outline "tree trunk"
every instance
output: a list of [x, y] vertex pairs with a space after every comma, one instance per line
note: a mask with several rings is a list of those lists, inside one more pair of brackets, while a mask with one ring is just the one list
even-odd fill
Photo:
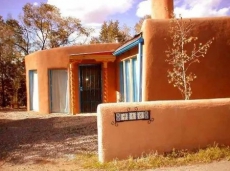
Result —
[[3, 79], [4, 74], [2, 74], [1, 83], [1, 91], [2, 89], [1, 93], [2, 99], [1, 97], [2, 100], [1, 105], [2, 107], [6, 107], [6, 103], [5, 94], [5, 90], [4, 77]]

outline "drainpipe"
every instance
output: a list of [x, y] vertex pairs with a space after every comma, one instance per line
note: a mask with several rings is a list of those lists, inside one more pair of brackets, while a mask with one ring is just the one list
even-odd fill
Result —
[[137, 86], [138, 86], [137, 88], [138, 92], [137, 96], [138, 102], [141, 102], [142, 100], [142, 50], [143, 52], [142, 47], [143, 39], [139, 42], [138, 47], [138, 54], [137, 58], [138, 68], [138, 73], [139, 75], [137, 79], [138, 79], [138, 83]]

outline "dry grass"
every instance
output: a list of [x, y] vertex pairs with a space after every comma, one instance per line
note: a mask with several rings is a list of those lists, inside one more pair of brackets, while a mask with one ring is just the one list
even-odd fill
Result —
[[205, 163], [209, 163], [213, 161], [226, 160], [230, 160], [230, 147], [220, 146], [219, 146], [215, 144], [211, 146], [210, 146], [205, 149], [200, 149], [196, 151], [190, 152], [192, 151], [183, 150], [179, 151], [173, 150], [172, 152], [165, 154], [160, 155], [156, 153], [155, 153], [135, 159], [131, 157], [128, 158], [130, 159], [120, 161], [116, 160], [106, 163], [103, 164], [99, 162], [97, 156], [94, 154], [86, 153], [88, 154], [77, 155], [76, 159], [78, 164], [80, 164], [82, 168], [87, 169], [97, 169], [112, 170], [110, 171], [117, 170], [138, 170], [158, 168], [160, 167], [179, 166], [192, 164]]

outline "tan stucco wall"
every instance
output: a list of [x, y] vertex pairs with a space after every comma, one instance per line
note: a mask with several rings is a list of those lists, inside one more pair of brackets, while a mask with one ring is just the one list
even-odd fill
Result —
[[[182, 101], [184, 100], [173, 101], [161, 101], [153, 102], [131, 103], [117, 103], [112, 105], [104, 104], [99, 105], [97, 110], [98, 140], [98, 147], [99, 161], [102, 162], [112, 161], [114, 159], [124, 159], [130, 156], [139, 157], [144, 153], [154, 152], [158, 151], [159, 153], [171, 151], [173, 148], [178, 149], [190, 149], [206, 147], [207, 145], [211, 145], [215, 142], [221, 145], [230, 145], [230, 98], [226, 99], [198, 100]], [[149, 124], [146, 120], [120, 122], [117, 127], [111, 124], [114, 120], [114, 112], [126, 112], [129, 107], [130, 111], [135, 110], [136, 106], [139, 111], [146, 110], [150, 110], [151, 116], [155, 120]]]
[[173, 13], [174, 5], [174, 0], [151, 0], [151, 18], [154, 19], [164, 19], [171, 18]]
[[[27, 91], [27, 106], [28, 110], [30, 110], [30, 106], [29, 91], [29, 80], [28, 76], [29, 74], [29, 70], [37, 70], [38, 74], [38, 78], [39, 102], [39, 113], [48, 113], [50, 112], [49, 108], [48, 77], [48, 69], [59, 69], [63, 68], [68, 69], [69, 65], [69, 58], [70, 54], [87, 53], [94, 52], [98, 52], [111, 51], [116, 49], [119, 45], [120, 44], [99, 44], [95, 45], [88, 45], [76, 46], [56, 48], [47, 50], [39, 51], [38, 51], [27, 56], [26, 55], [25, 61], [26, 69]], [[113, 80], [115, 71], [115, 69], [113, 65], [109, 64], [110, 69], [109, 67], [108, 82], [108, 92], [112, 95], [108, 97], [108, 102], [115, 102], [115, 89], [116, 85]]]
[[[229, 65], [230, 61], [230, 31], [229, 33], [230, 25], [230, 17], [218, 17], [214, 18], [197, 18], [191, 19], [192, 23], [195, 24], [194, 35], [198, 37], [198, 42], [206, 42], [213, 37], [215, 38], [208, 52], [204, 58], [200, 58], [200, 63], [196, 63], [191, 66], [190, 71], [197, 75], [197, 78], [191, 83], [192, 91], [191, 99], [221, 98], [230, 97], [230, 69]], [[166, 57], [165, 52], [169, 38], [168, 32], [167, 31], [169, 27], [169, 20], [156, 20], [150, 19], [145, 21], [142, 28], [144, 41], [143, 50], [143, 100], [146, 101], [159, 100], [182, 99], [182, 97], [178, 89], [174, 88], [173, 85], [168, 83], [167, 76], [167, 70], [169, 69], [169, 65], [165, 61]], [[163, 40], [167, 37], [167, 41]]]

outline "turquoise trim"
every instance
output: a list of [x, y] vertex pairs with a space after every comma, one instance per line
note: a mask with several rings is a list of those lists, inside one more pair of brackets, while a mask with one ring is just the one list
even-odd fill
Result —
[[121, 101], [119, 102], [124, 102], [125, 101], [124, 96], [124, 80], [123, 65], [123, 61], [121, 61], [120, 64], [119, 68], [120, 67], [119, 69], [120, 73], [119, 77], [120, 76], [119, 80], [120, 78], [120, 86], [119, 84], [120, 88], [120, 96], [121, 96], [119, 100]]
[[139, 43], [138, 47], [139, 61], [139, 74], [140, 72], [139, 79], [139, 83], [138, 81], [139, 86], [139, 90], [138, 101], [141, 102], [142, 100], [142, 65], [143, 61], [142, 63], [143, 58], [142, 54], [143, 56], [143, 48], [141, 43]]
[[132, 68], [133, 72], [132, 73], [133, 81], [132, 85], [133, 83], [133, 102], [138, 102], [138, 87], [137, 83], [138, 85], [137, 78], [137, 67], [138, 69], [137, 64], [137, 56], [136, 58], [132, 58], [131, 62], [132, 60]]
[[143, 43], [144, 39], [141, 37], [139, 38], [133, 42], [125, 46], [117, 51], [116, 50], [113, 54], [114, 56], [118, 56], [127, 51], [131, 49], [141, 43]]

